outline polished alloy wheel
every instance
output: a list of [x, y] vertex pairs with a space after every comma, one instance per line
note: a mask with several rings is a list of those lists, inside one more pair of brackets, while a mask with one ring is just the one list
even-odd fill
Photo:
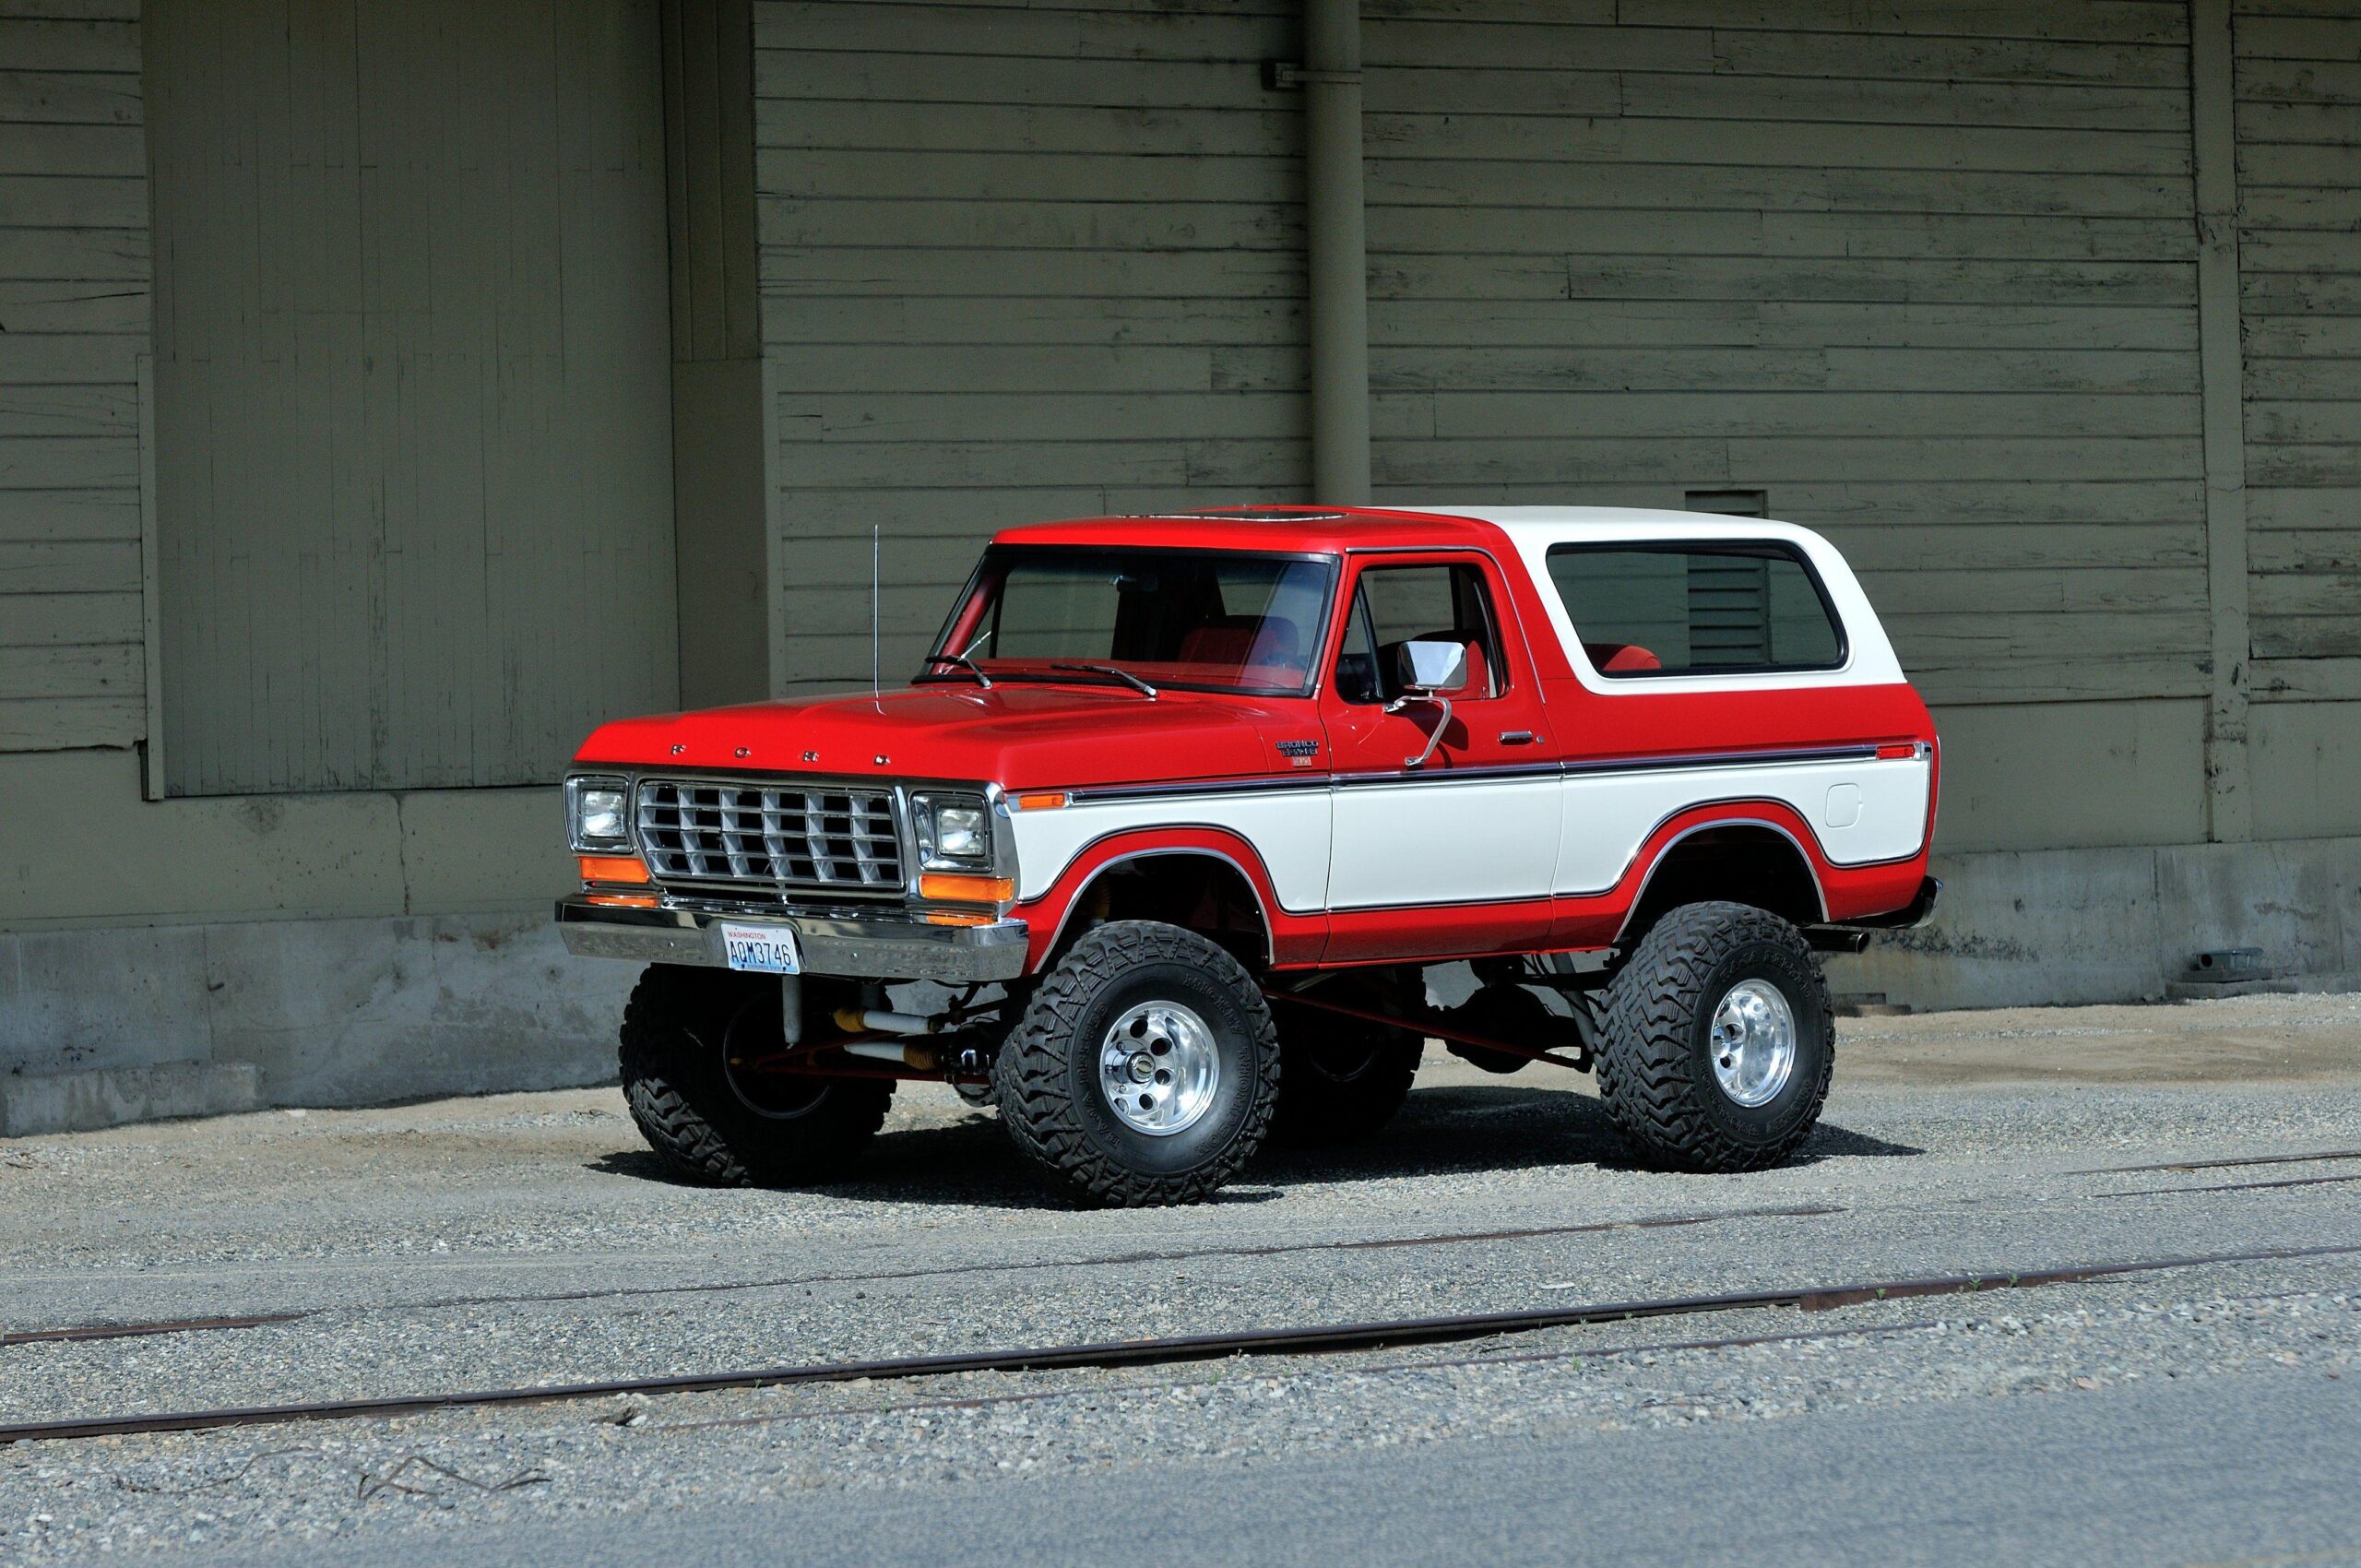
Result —
[[1153, 1002], [1132, 1007], [1116, 1019], [1104, 1037], [1100, 1056], [1100, 1087], [1109, 1106], [1128, 1127], [1154, 1137], [1179, 1134], [1197, 1123], [1213, 1105], [1220, 1077], [1220, 1060], [1213, 1032], [1199, 1014], [1177, 1003]]
[[1781, 990], [1762, 980], [1747, 980], [1734, 986], [1722, 999], [1713, 1014], [1709, 1043], [1715, 1077], [1723, 1092], [1738, 1106], [1754, 1108], [1774, 1099], [1788, 1083], [1797, 1057], [1797, 1031], [1793, 1011]]

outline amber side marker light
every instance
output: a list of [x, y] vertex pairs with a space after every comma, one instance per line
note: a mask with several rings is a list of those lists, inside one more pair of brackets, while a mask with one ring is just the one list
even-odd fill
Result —
[[1026, 812], [1061, 809], [1070, 804], [1072, 798], [1068, 791], [1036, 791], [1017, 794], [1011, 798], [1015, 809]]
[[1014, 879], [966, 874], [927, 873], [919, 878], [919, 892], [921, 898], [955, 902], [998, 903], [1013, 900], [1015, 889]]
[[587, 884], [647, 884], [651, 879], [643, 861], [634, 857], [577, 856], [581, 880]]

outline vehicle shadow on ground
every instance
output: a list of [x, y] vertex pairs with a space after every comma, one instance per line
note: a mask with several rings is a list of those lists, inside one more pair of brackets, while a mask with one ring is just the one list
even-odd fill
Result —
[[[1616, 1170], [1644, 1170], [1594, 1097], [1525, 1088], [1454, 1086], [1416, 1090], [1395, 1121], [1364, 1140], [1326, 1147], [1266, 1150], [1234, 1185], [1213, 1195], [1209, 1203], [1264, 1203], [1281, 1198], [1293, 1183], [1367, 1181], [1584, 1165]], [[951, 1124], [887, 1131], [875, 1139], [848, 1179], [812, 1189], [842, 1199], [996, 1208], [1062, 1206], [1065, 1199], [1022, 1160], [994, 1114], [977, 1112]], [[1810, 1164], [1833, 1158], [1908, 1158], [1927, 1151], [1822, 1122], [1791, 1163]], [[681, 1181], [651, 1152], [627, 1149], [587, 1162], [601, 1173], [673, 1183]]]
[[[1367, 1139], [1333, 1147], [1267, 1152], [1255, 1171], [1275, 1180], [1348, 1181], [1584, 1165], [1616, 1170], [1646, 1170], [1614, 1126], [1602, 1104], [1593, 1096], [1508, 1087], [1453, 1087], [1415, 1090], [1404, 1111], [1382, 1131]], [[1926, 1152], [1822, 1122], [1790, 1163], [1801, 1165], [1842, 1156], [1911, 1157]]]

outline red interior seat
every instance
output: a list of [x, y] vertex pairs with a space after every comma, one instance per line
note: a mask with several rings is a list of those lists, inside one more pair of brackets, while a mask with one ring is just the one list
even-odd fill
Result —
[[1661, 661], [1653, 652], [1637, 645], [1611, 643], [1584, 643], [1584, 650], [1594, 666], [1602, 672], [1614, 673], [1660, 669]]
[[1221, 668], [1237, 668], [1245, 665], [1257, 642], [1257, 621], [1254, 617], [1225, 617], [1193, 628], [1183, 636], [1178, 653], [1179, 663], [1206, 665]]

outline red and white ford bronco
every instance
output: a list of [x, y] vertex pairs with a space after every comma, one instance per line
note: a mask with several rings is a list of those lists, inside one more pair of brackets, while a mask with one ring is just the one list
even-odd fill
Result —
[[[1937, 736], [1852, 572], [1829, 542], [1795, 525], [1678, 513], [1581, 508], [1262, 509], [1026, 526], [994, 539], [908, 688], [620, 720], [590, 736], [564, 790], [583, 887], [556, 908], [571, 952], [647, 963], [621, 1029], [623, 1084], [652, 1147], [686, 1176], [724, 1182], [828, 1179], [879, 1126], [897, 1079], [946, 1079], [997, 1109], [1025, 1155], [1092, 1202], [1143, 1206], [1198, 1199], [1235, 1176], [1269, 1135], [1320, 1141], [1370, 1131], [1400, 1107], [1428, 1037], [1483, 1067], [1595, 1066], [1612, 1119], [1645, 1158], [1688, 1170], [1756, 1169], [1786, 1158], [1814, 1126], [1832, 1075], [1832, 1009], [1817, 957], [1927, 916]], [[1425, 971], [1464, 960], [1478, 987], [1455, 1008], [1432, 1005]]]

